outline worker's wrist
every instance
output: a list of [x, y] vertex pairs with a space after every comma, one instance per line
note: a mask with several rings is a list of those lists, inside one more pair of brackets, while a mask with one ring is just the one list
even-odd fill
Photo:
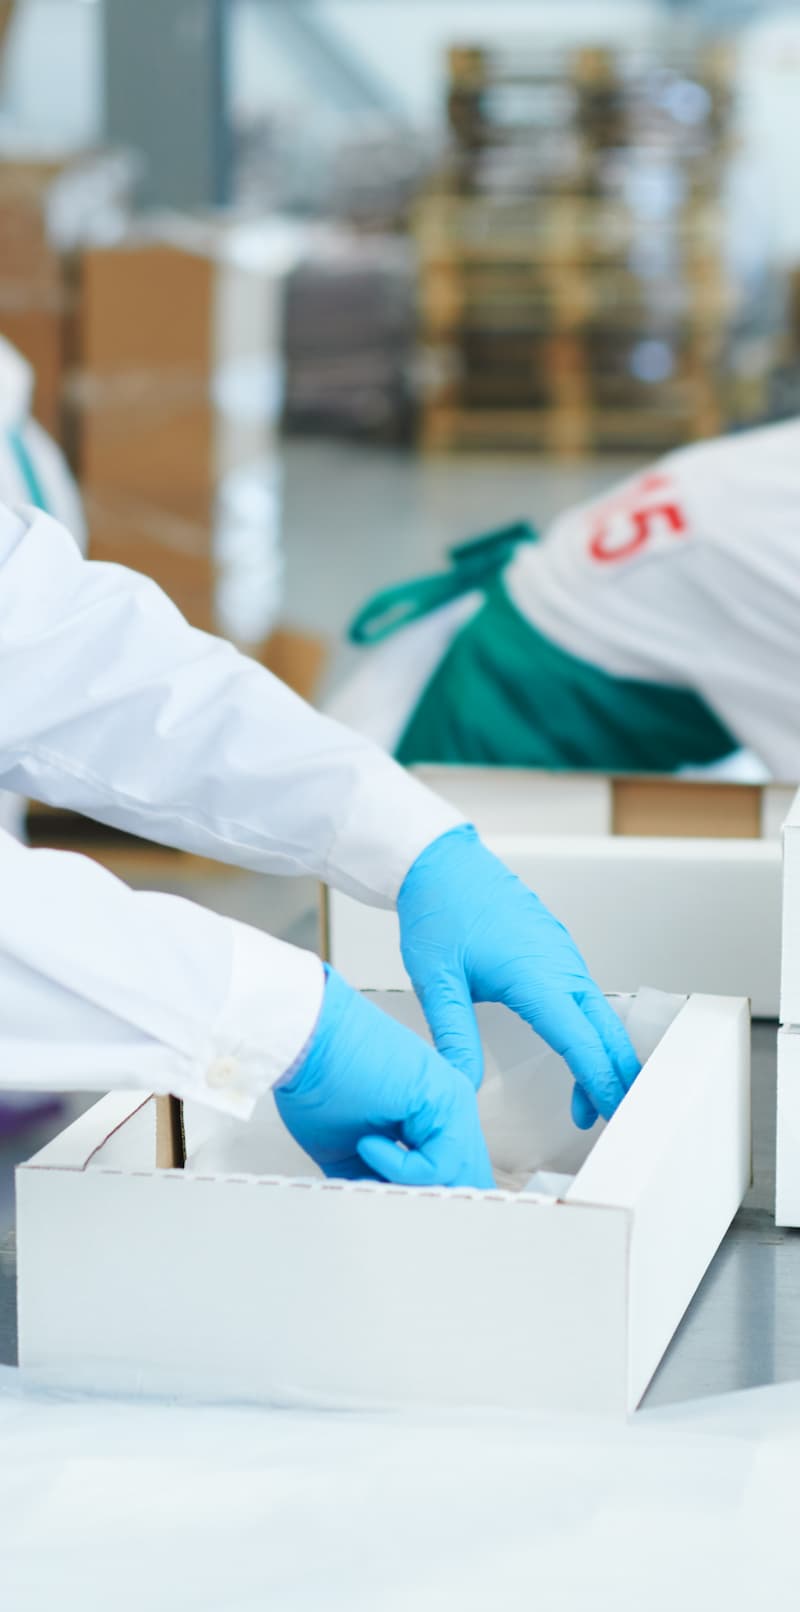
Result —
[[326, 1009], [330, 999], [328, 989], [331, 972], [330, 965], [323, 963], [323, 990], [318, 1013], [311, 1031], [292, 1063], [274, 1083], [272, 1090], [295, 1091], [308, 1067], [325, 1019]]
[[459, 857], [472, 846], [478, 848], [481, 844], [476, 828], [471, 823], [461, 822], [440, 835], [422, 850], [409, 869], [398, 893], [398, 911], [401, 907], [403, 894], [409, 892], [413, 884], [429, 875], [437, 878], [452, 856]]
[[230, 919], [233, 950], [229, 987], [222, 1012], [217, 1018], [212, 1032], [213, 1055], [201, 1076], [202, 1090], [197, 1093], [198, 1099], [247, 1119], [259, 1098], [298, 1067], [312, 1039], [322, 1008], [325, 978], [323, 966], [318, 956]]
[[394, 907], [405, 877], [424, 850], [447, 832], [464, 824], [463, 815], [388, 757], [379, 756], [380, 764], [366, 771], [360, 780], [349, 811], [331, 849], [325, 876], [327, 882], [377, 906]]

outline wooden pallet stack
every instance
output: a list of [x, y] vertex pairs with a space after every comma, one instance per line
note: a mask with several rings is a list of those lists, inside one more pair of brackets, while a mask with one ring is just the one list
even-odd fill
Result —
[[605, 449], [661, 450], [681, 441], [714, 434], [723, 424], [726, 347], [736, 300], [724, 267], [721, 183], [730, 142], [730, 72], [716, 56], [690, 72], [684, 64], [657, 68], [592, 49], [549, 63], [518, 49], [510, 52], [457, 48], [450, 52], [449, 113], [454, 146], [445, 172], [418, 204], [414, 223], [419, 261], [425, 392], [422, 439], [429, 448], [517, 446], [572, 454]]

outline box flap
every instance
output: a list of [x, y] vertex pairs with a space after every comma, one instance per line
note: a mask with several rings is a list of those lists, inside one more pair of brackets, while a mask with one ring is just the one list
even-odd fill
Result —
[[[85, 1169], [94, 1155], [124, 1126], [136, 1115], [144, 1112], [152, 1102], [152, 1097], [141, 1092], [116, 1091], [102, 1098], [28, 1160], [19, 1165], [18, 1169]], [[153, 1146], [149, 1163], [151, 1169], [155, 1163], [155, 1132], [153, 1115]]]
[[611, 1125], [604, 1130], [568, 1192], [568, 1201], [633, 1208], [657, 1170], [659, 1156], [667, 1152], [680, 1132], [717, 1053], [721, 1036], [749, 1013], [746, 999], [697, 995], [690, 997], [651, 1055]]
[[800, 830], [800, 788], [794, 796], [784, 821], [784, 832]]
[[750, 1177], [749, 1005], [742, 999], [692, 997], [662, 1040], [612, 1122], [601, 1137], [565, 1199], [568, 1204], [625, 1204], [631, 1213], [629, 1345], [629, 1399], [633, 1405], [639, 1402], [665, 1349], [744, 1196]]

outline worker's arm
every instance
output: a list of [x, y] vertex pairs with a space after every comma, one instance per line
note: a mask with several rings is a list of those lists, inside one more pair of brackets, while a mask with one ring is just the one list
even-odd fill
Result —
[[161, 842], [262, 871], [309, 873], [376, 904], [394, 904], [403, 877], [421, 850], [462, 818], [367, 741], [317, 713], [261, 667], [221, 640], [192, 629], [154, 582], [124, 568], [84, 561], [64, 527], [41, 513], [0, 511], [0, 785]]
[[0, 831], [0, 1085], [33, 1090], [135, 1088], [172, 1093], [247, 1119], [259, 1097], [276, 1085], [280, 1114], [299, 1142], [330, 1175], [377, 1174], [409, 1184], [491, 1186], [492, 1178], [471, 1086], [434, 1049], [362, 998], [312, 955], [172, 896], [134, 892], [91, 860], [64, 852], [30, 850]]
[[27, 848], [0, 830], [0, 1085], [33, 1089], [137, 1087], [194, 1098], [247, 1118], [258, 1096], [283, 1076], [307, 1045], [320, 1012], [324, 983], [323, 968], [317, 957], [174, 896], [133, 891], [92, 860], [71, 853]]
[[562, 926], [500, 866], [455, 812], [364, 739], [315, 712], [265, 671], [221, 641], [193, 630], [154, 583], [123, 568], [85, 562], [63, 527], [42, 514], [0, 512], [0, 784], [161, 841], [256, 869], [312, 874], [377, 904], [397, 904], [406, 963], [436, 1039], [475, 1084], [481, 1079], [481, 1055], [471, 1001], [502, 1000], [563, 1052], [590, 1103], [576, 1118], [613, 1112], [638, 1065], [623, 1030], [603, 1002]]

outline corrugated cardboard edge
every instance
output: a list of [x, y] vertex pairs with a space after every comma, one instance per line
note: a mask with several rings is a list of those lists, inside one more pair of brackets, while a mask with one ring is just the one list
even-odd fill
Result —
[[186, 1161], [186, 1148], [183, 1104], [174, 1096], [157, 1096], [156, 1101], [156, 1166], [160, 1169], [184, 1169]]
[[612, 778], [612, 831], [614, 835], [672, 837], [756, 839], [761, 838], [762, 791], [760, 786], [718, 782], [638, 777]]
[[[601, 831], [620, 837], [721, 839], [726, 838], [744, 839], [773, 838], [790, 802], [780, 797], [793, 794], [798, 785], [782, 778], [748, 784], [732, 779], [667, 774], [621, 773], [614, 774], [593, 770], [555, 772], [539, 768], [490, 768], [465, 764], [417, 764], [411, 770], [424, 784], [460, 804], [469, 799], [469, 779], [473, 773], [484, 783], [487, 774], [495, 774], [498, 794], [504, 777], [510, 781], [517, 802], [533, 808], [539, 781], [549, 791], [555, 784], [579, 803], [602, 785], [607, 792], [609, 825]], [[454, 798], [447, 789], [448, 773], [459, 786]], [[525, 801], [521, 785], [530, 793]]]
[[322, 882], [319, 888], [319, 946], [320, 956], [323, 962], [331, 963], [330, 903], [330, 888]]

